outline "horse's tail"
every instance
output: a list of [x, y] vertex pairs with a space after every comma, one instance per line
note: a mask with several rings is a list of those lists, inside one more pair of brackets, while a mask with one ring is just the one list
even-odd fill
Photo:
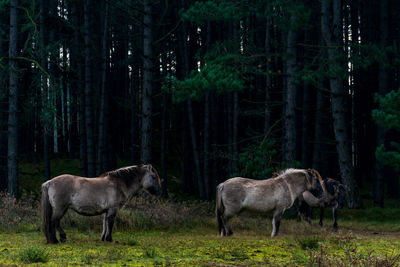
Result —
[[48, 244], [50, 240], [50, 228], [52, 212], [52, 207], [49, 201], [49, 197], [48, 192], [49, 183], [44, 183], [42, 186], [41, 206], [42, 211], [41, 216], [42, 214], [42, 220], [43, 230], [45, 234], [47, 241]]
[[224, 213], [225, 208], [223, 203], [222, 196], [222, 191], [224, 186], [223, 183], [222, 183], [217, 186], [216, 195], [216, 214], [219, 232], [221, 234], [224, 230], [224, 226], [222, 217]]

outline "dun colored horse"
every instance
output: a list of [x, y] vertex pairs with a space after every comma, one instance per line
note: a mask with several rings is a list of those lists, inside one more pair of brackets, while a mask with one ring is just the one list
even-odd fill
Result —
[[338, 228], [337, 219], [337, 211], [338, 207], [343, 208], [345, 204], [345, 199], [347, 191], [346, 186], [335, 180], [328, 177], [324, 182], [326, 190], [327, 198], [331, 200], [327, 202], [322, 206], [318, 205], [319, 201], [318, 199], [322, 198], [323, 194], [323, 189], [320, 184], [317, 184], [317, 187], [308, 194], [313, 194], [305, 197], [305, 193], [303, 193], [303, 196], [299, 197], [299, 212], [306, 217], [306, 219], [311, 225], [312, 211], [313, 207], [320, 207], [320, 218], [319, 225], [323, 226], [324, 207], [332, 206], [333, 221], [334, 219], [333, 228], [336, 232]]
[[104, 241], [112, 241], [112, 230], [117, 212], [136, 192], [142, 188], [153, 194], [161, 194], [161, 188], [160, 179], [156, 170], [150, 165], [136, 165], [107, 172], [96, 178], [87, 178], [66, 174], [54, 178], [42, 184], [42, 197], [41, 201], [43, 228], [48, 243], [58, 243], [56, 235], [56, 230], [58, 230], [61, 242], [66, 242], [66, 234], [60, 226], [60, 220], [69, 208], [82, 215], [89, 216], [99, 215], [105, 213], [103, 227], [103, 231], [101, 239]]
[[[217, 186], [216, 197], [216, 212], [219, 231], [221, 236], [231, 235], [232, 231], [228, 223], [230, 218], [237, 214], [242, 210], [249, 210], [259, 212], [266, 212], [274, 209], [272, 224], [272, 229], [271, 237], [276, 236], [278, 233], [281, 219], [284, 211], [292, 206], [296, 198], [306, 191], [314, 189], [319, 178], [316, 174], [316, 170], [288, 169], [276, 175], [277, 177], [264, 180], [255, 180], [239, 177], [231, 178]], [[319, 200], [322, 206], [324, 199]]]

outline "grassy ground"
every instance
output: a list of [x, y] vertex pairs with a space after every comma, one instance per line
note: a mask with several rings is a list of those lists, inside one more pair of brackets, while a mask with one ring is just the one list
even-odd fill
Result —
[[[68, 237], [67, 244], [47, 245], [38, 225], [34, 224], [15, 231], [3, 231], [0, 235], [0, 265], [19, 266], [33, 264], [54, 266], [65, 265], [89, 265], [144, 266], [192, 265], [249, 266], [259, 265], [288, 266], [400, 266], [400, 233], [385, 231], [369, 231], [369, 226], [359, 222], [356, 229], [351, 221], [341, 222], [341, 229], [336, 233], [331, 231], [331, 221], [327, 220], [327, 226], [322, 228], [293, 220], [283, 220], [280, 235], [274, 239], [269, 237], [271, 229], [269, 218], [243, 216], [233, 219], [232, 226], [235, 232], [232, 237], [224, 238], [218, 236], [213, 218], [204, 218], [201, 222], [197, 221], [193, 226], [172, 227], [157, 230], [133, 231], [127, 230], [122, 221], [116, 223], [113, 244], [99, 241], [101, 235], [100, 218], [81, 218], [71, 214], [64, 223]], [[143, 228], [149, 228], [148, 224], [142, 223]], [[126, 210], [121, 217], [127, 216]], [[140, 228], [137, 224], [134, 228]]]
[[[234, 233], [232, 237], [223, 238], [218, 236], [214, 215], [214, 204], [205, 202], [162, 200], [153, 198], [145, 194], [130, 201], [118, 215], [113, 235], [114, 243], [105, 243], [100, 241], [102, 222], [102, 217], [83, 217], [69, 211], [62, 221], [67, 234], [67, 243], [55, 245], [46, 245], [44, 236], [41, 230], [37, 195], [23, 197], [18, 201], [0, 193], [0, 266], [46, 265], [51, 266], [78, 265], [113, 266], [194, 266], [331, 266], [400, 266], [400, 207], [397, 201], [386, 200], [384, 209], [373, 207], [371, 200], [364, 200], [365, 209], [357, 210], [344, 209], [339, 211], [339, 232], [332, 232], [331, 212], [327, 209], [323, 228], [319, 227], [315, 218], [312, 226], [292, 219], [286, 212], [278, 237], [270, 238], [271, 228], [271, 215], [257, 216], [245, 213], [233, 219], [231, 223]], [[22, 170], [21, 184], [28, 192], [39, 188], [42, 180], [40, 164], [24, 164]], [[52, 161], [52, 169], [55, 175], [68, 172], [76, 173], [77, 160], [63, 161]]]

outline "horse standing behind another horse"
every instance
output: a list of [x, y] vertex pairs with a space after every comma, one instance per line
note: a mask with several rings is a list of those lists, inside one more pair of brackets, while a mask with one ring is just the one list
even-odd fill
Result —
[[319, 202], [319, 200], [317, 200], [323, 196], [323, 189], [320, 184], [306, 196], [303, 192], [303, 195], [299, 197], [299, 213], [305, 215], [307, 221], [311, 224], [312, 214], [312, 207], [320, 207], [320, 216], [319, 225], [322, 226], [323, 224], [324, 208], [329, 206], [332, 207], [333, 223], [333, 230], [337, 231], [338, 227], [337, 220], [337, 211], [338, 207], [343, 208], [345, 204], [345, 199], [347, 192], [346, 186], [342, 184], [338, 181], [331, 178], [324, 179], [324, 183], [327, 196], [330, 200], [324, 203], [326, 204], [322, 206], [315, 204]]
[[56, 235], [56, 229], [59, 233], [61, 242], [66, 242], [66, 234], [60, 226], [60, 221], [68, 209], [71, 208], [79, 214], [87, 216], [99, 215], [105, 213], [103, 227], [103, 231], [101, 239], [107, 241], [112, 241], [112, 230], [115, 218], [119, 209], [139, 190], [143, 188], [153, 194], [159, 195], [161, 192], [161, 186], [160, 179], [156, 170], [150, 165], [135, 165], [108, 172], [96, 178], [86, 178], [65, 174], [54, 178], [42, 184], [42, 197], [41, 201], [43, 229], [48, 243], [58, 243]]
[[[266, 212], [274, 209], [272, 223], [272, 229], [271, 237], [276, 236], [279, 230], [280, 222], [283, 214], [286, 209], [290, 208], [297, 197], [307, 190], [313, 190], [316, 186], [316, 182], [318, 178], [315, 170], [291, 169], [287, 169], [274, 178], [263, 180], [255, 180], [239, 177], [231, 178], [217, 186], [216, 197], [216, 212], [219, 232], [222, 236], [231, 235], [232, 231], [228, 223], [230, 218], [237, 214], [242, 210], [249, 210], [259, 212]], [[320, 199], [321, 206], [325, 199]]]

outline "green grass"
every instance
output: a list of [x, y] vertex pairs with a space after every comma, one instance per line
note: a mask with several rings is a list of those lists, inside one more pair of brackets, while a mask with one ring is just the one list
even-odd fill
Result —
[[[72, 228], [66, 229], [68, 237], [67, 243], [55, 245], [46, 245], [44, 235], [38, 231], [31, 231], [19, 233], [0, 233], [0, 265], [18, 265], [39, 262], [45, 265], [107, 265], [111, 264], [132, 266], [139, 265], [147, 266], [156, 265], [244, 265], [248, 266], [259, 265], [285, 265], [306, 266], [315, 261], [324, 262], [323, 266], [349, 264], [355, 265], [367, 262], [384, 264], [393, 261], [399, 265], [400, 243], [400, 237], [397, 233], [382, 235], [374, 235], [368, 232], [361, 232], [355, 233], [351, 230], [341, 229], [337, 233], [330, 231], [329, 227], [319, 228], [310, 227], [305, 223], [288, 220], [283, 220], [280, 234], [275, 238], [269, 238], [270, 227], [266, 226], [256, 229], [247, 229], [241, 226], [240, 218], [236, 218], [233, 222], [235, 232], [232, 237], [224, 238], [218, 236], [215, 227], [204, 226], [190, 229], [164, 230], [136, 232], [133, 240], [131, 231], [116, 231], [113, 236], [115, 241], [111, 243], [100, 241], [101, 231], [87, 232]], [[270, 220], [263, 220], [266, 225]], [[41, 255], [47, 255], [42, 260]]]
[[[67, 243], [55, 245], [46, 245], [44, 236], [41, 230], [37, 195], [18, 202], [0, 194], [0, 266], [40, 265], [57, 266], [75, 265], [152, 266], [193, 266], [258, 266], [400, 266], [400, 201], [386, 200], [384, 209], [373, 207], [372, 200], [364, 200], [365, 209], [355, 210], [341, 209], [338, 216], [339, 232], [332, 232], [332, 217], [330, 208], [325, 211], [324, 227], [318, 227], [318, 210], [315, 209], [312, 227], [305, 222], [298, 222], [286, 212], [278, 236], [270, 239], [271, 227], [271, 214], [257, 215], [244, 213], [232, 219], [231, 224], [234, 236], [222, 238], [218, 236], [214, 213], [214, 203], [194, 201], [180, 201], [162, 200], [146, 197], [135, 198], [118, 213], [113, 235], [114, 243], [100, 241], [102, 226], [102, 216], [88, 217], [79, 216], [72, 212], [68, 212], [61, 222], [67, 233]], [[25, 191], [37, 193], [43, 180], [41, 163], [23, 163], [21, 167], [20, 187]], [[52, 176], [64, 173], [79, 174], [79, 162], [75, 160], [52, 160]]]

